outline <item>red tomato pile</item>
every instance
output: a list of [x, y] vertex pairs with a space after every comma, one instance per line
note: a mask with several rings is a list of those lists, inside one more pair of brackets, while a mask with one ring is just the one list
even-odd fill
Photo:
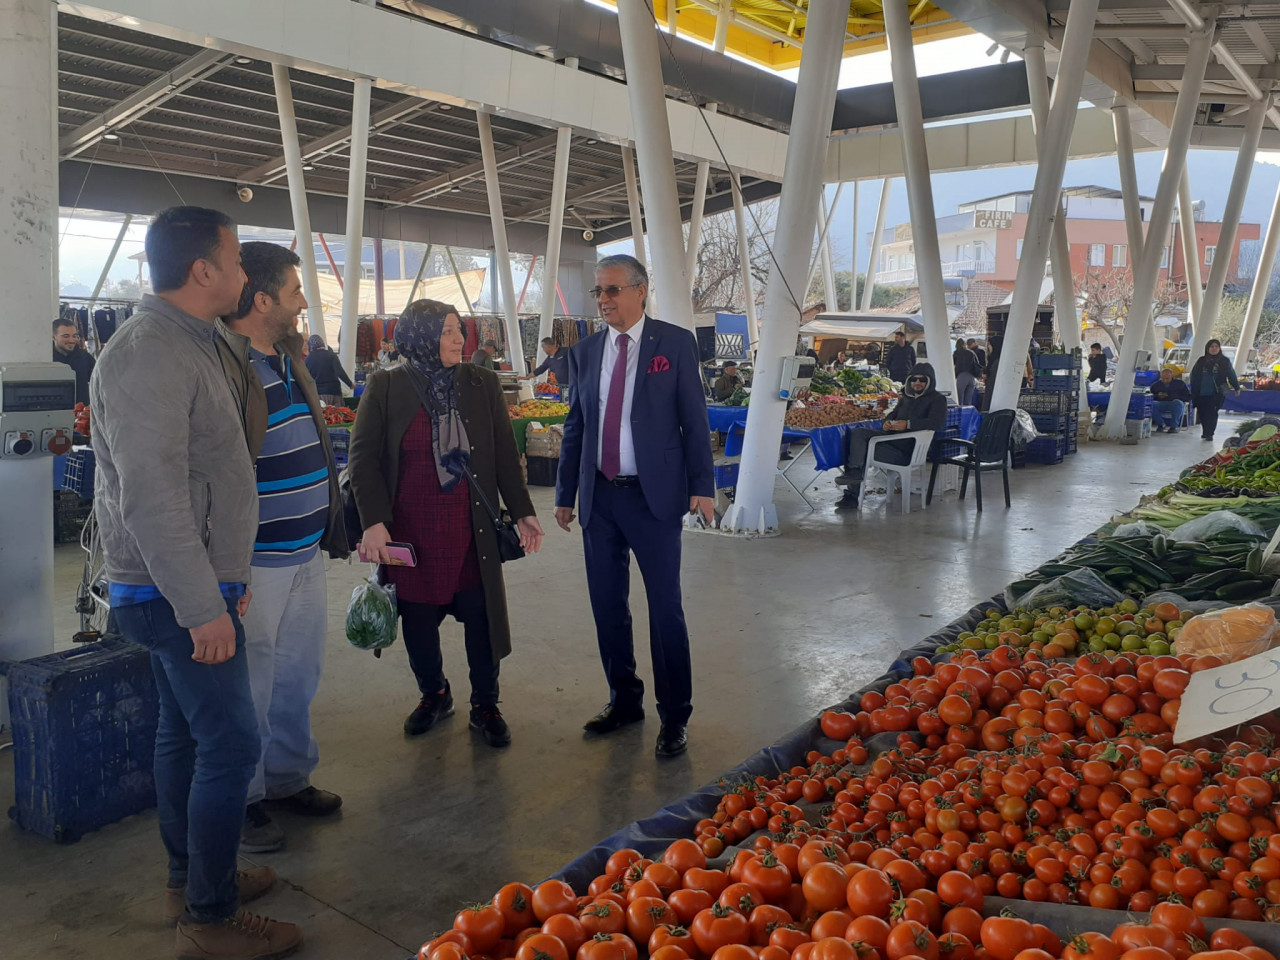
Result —
[[[1203, 919], [1280, 920], [1280, 758], [1266, 729], [1251, 729], [1242, 740], [1181, 749], [1171, 743], [1181, 694], [1193, 671], [1218, 664], [1215, 658], [1085, 655], [1073, 663], [1052, 662], [1003, 646], [984, 659], [970, 653], [937, 666], [919, 657], [912, 678], [863, 697], [857, 715], [828, 711], [821, 719], [823, 733], [845, 745], [773, 779], [760, 778], [727, 791], [714, 814], [652, 862], [631, 849], [616, 852], [583, 897], [561, 881], [505, 886], [490, 903], [461, 911], [452, 930], [422, 946], [420, 960], [636, 960], [645, 952], [654, 960], [1207, 960], [1276, 960], [1237, 930], [1206, 931]], [[996, 896], [1150, 913], [1150, 922], [1078, 935], [1064, 946], [1049, 929], [1011, 916], [983, 916], [985, 897]], [[897, 746], [871, 758], [863, 738], [898, 731]], [[721, 870], [706, 861], [754, 836]], [[1073, 928], [1090, 923], [1082, 911]]]
[[74, 433], [86, 437], [90, 436], [90, 409], [88, 405], [77, 401], [74, 410]]
[[322, 409], [322, 414], [327, 425], [331, 426], [340, 425], [353, 424], [355, 420], [355, 412], [349, 408], [326, 405]]

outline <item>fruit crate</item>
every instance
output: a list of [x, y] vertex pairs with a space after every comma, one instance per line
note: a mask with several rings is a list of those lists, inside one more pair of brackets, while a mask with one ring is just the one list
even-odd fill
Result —
[[1041, 414], [1062, 416], [1071, 414], [1078, 410], [1079, 400], [1079, 391], [1058, 391], [1043, 393], [1028, 391], [1021, 394], [1018, 404], [1019, 408], [1025, 410], [1034, 415]]
[[1154, 410], [1154, 398], [1149, 394], [1132, 396], [1130, 400], [1126, 419], [1148, 419], [1152, 417]]
[[329, 440], [334, 453], [336, 468], [341, 469], [348, 462], [351, 431], [348, 427], [328, 427]]
[[15, 804], [8, 813], [23, 828], [63, 843], [74, 842], [86, 833], [156, 805], [153, 765], [159, 704], [148, 651], [121, 639], [107, 639], [95, 644], [11, 664], [8, 668], [9, 702], [12, 724], [15, 779]]
[[1079, 377], [1073, 374], [1053, 374], [1037, 373], [1034, 380], [1035, 392], [1072, 392], [1078, 394], [1080, 383]]
[[1070, 415], [1038, 414], [1033, 413], [1031, 417], [1037, 431], [1041, 434], [1064, 434], [1068, 432], [1074, 433], [1077, 428], [1076, 418]]
[[93, 495], [96, 460], [92, 449], [79, 449], [67, 455], [63, 480], [62, 489], [73, 493], [85, 500], [91, 499]]
[[559, 464], [559, 458], [532, 456], [527, 456], [528, 484], [539, 486], [552, 487], [556, 486], [556, 480]]
[[1047, 353], [1042, 352], [1031, 355], [1032, 370], [1039, 371], [1080, 371], [1082, 367], [1081, 357], [1077, 354]]
[[1033, 439], [1026, 447], [1026, 463], [1055, 465], [1062, 462], [1067, 452], [1067, 443], [1065, 438], [1060, 436], [1043, 436]]
[[54, 525], [54, 545], [60, 544], [79, 543], [82, 529], [92, 510], [93, 504], [92, 500], [83, 500], [75, 493], [63, 490], [55, 492], [53, 501]]

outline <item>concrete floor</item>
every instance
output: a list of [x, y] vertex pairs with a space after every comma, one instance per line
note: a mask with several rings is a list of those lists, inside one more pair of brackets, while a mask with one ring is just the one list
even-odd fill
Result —
[[[490, 896], [503, 881], [542, 879], [610, 833], [709, 780], [881, 673], [895, 654], [1165, 483], [1213, 449], [1190, 432], [1127, 446], [1090, 442], [1062, 465], [1013, 472], [1013, 508], [1005, 511], [993, 484], [984, 514], [950, 494], [904, 517], [895, 505], [853, 516], [831, 509], [838, 492], [828, 477], [817, 482], [813, 514], [780, 484], [776, 495], [786, 532], [781, 538], [744, 542], [710, 535], [685, 534], [683, 580], [695, 670], [695, 708], [688, 755], [660, 764], [651, 753], [658, 726], [651, 707], [647, 722], [604, 740], [584, 741], [580, 726], [607, 701], [586, 594], [580, 536], [550, 531], [542, 554], [506, 567], [516, 651], [503, 665], [503, 708], [515, 735], [510, 749], [495, 752], [468, 731], [464, 710], [424, 737], [406, 740], [400, 723], [418, 699], [401, 644], [378, 660], [349, 646], [342, 632], [346, 601], [363, 567], [331, 564], [327, 671], [312, 713], [322, 756], [313, 782], [346, 798], [340, 816], [326, 822], [282, 819], [289, 841], [286, 851], [257, 858], [277, 868], [284, 882], [255, 908], [306, 925], [304, 957], [349, 960], [403, 960], [465, 904]], [[173, 935], [158, 922], [165, 869], [153, 811], [103, 829], [68, 847], [0, 825], [0, 954], [8, 960], [93, 957], [97, 960], [146, 960], [171, 956]], [[76, 546], [57, 549], [57, 636], [68, 638], [75, 628], [71, 600], [83, 557]], [[460, 627], [448, 623], [445, 658], [461, 705], [468, 694]], [[0, 803], [12, 796], [12, 765], [0, 759]], [[551, 516], [550, 490], [534, 488], [539, 515]], [[648, 632], [643, 604], [635, 609], [638, 638]], [[646, 645], [636, 651], [643, 677], [650, 676]], [[644, 596], [638, 573], [632, 596]], [[801, 462], [792, 476], [809, 476]]]

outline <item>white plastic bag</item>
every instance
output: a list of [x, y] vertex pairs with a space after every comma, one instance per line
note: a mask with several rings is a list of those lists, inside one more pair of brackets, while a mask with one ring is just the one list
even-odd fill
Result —
[[1262, 540], [1267, 539], [1267, 533], [1261, 526], [1228, 510], [1219, 510], [1201, 516], [1182, 524], [1172, 531], [1170, 537], [1177, 542], [1198, 541], [1206, 541], [1212, 538], [1215, 534], [1226, 531], [1237, 531]]
[[1116, 527], [1110, 536], [1119, 538], [1140, 536], [1149, 537], [1166, 533], [1164, 528], [1145, 520], [1138, 521], [1122, 524]]
[[1039, 585], [1020, 595], [1013, 595], [1012, 586], [1006, 590], [1005, 601], [1008, 609], [1022, 608], [1029, 610], [1044, 609], [1059, 606], [1065, 607], [1086, 606], [1095, 609], [1115, 605], [1127, 599], [1126, 595], [1109, 585], [1093, 569], [1081, 568]]
[[1013, 442], [1029, 443], [1039, 435], [1036, 429], [1030, 413], [1026, 410], [1018, 409], [1015, 413], [1015, 420], [1012, 427], [1011, 436]]

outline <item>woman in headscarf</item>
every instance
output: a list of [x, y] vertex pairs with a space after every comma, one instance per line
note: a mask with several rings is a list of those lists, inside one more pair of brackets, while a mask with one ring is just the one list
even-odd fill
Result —
[[1239, 394], [1240, 386], [1237, 376], [1229, 359], [1222, 353], [1220, 341], [1215, 338], [1207, 342], [1204, 355], [1195, 362], [1187, 382], [1202, 431], [1202, 439], [1212, 441], [1217, 424], [1219, 411], [1223, 403], [1228, 385]]
[[[471, 490], [464, 464], [495, 509], [501, 501], [516, 519], [525, 551], [538, 551], [543, 534], [524, 482], [513, 431], [497, 375], [462, 361], [464, 334], [454, 306], [421, 299], [410, 304], [395, 327], [395, 346], [405, 363], [370, 375], [358, 411], [350, 447], [351, 486], [363, 527], [362, 556], [381, 564], [386, 583], [395, 584], [406, 649], [422, 699], [403, 724], [407, 735], [421, 734], [454, 711], [452, 692], [443, 672], [439, 627], [447, 614], [463, 624], [471, 687], [470, 725], [495, 747], [510, 743], [510, 732], [498, 708], [499, 661], [510, 652], [510, 628], [497, 538], [482, 499]], [[409, 543], [416, 554], [416, 567], [389, 565], [388, 542]]]
[[345, 383], [348, 388], [354, 389], [351, 380], [342, 366], [337, 355], [327, 348], [322, 338], [318, 335], [311, 335], [306, 342], [308, 351], [305, 364], [315, 383], [321, 402], [331, 406], [343, 406], [344, 402], [340, 384]]

